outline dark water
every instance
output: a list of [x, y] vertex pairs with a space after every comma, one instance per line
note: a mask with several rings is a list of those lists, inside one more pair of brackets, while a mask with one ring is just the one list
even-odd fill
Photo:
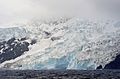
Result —
[[120, 79], [120, 70], [91, 70], [87, 71], [79, 70], [23, 70], [25, 71], [19, 70], [1, 70], [0, 73], [0, 79]]

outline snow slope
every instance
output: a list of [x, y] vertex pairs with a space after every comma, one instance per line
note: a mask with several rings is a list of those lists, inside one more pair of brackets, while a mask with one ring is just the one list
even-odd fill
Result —
[[[116, 55], [118, 55], [120, 50], [119, 51], [120, 43], [120, 22], [112, 19], [95, 19], [91, 18], [89, 19], [85, 19], [76, 17], [74, 18], [65, 18], [55, 19], [44, 21], [39, 21], [39, 20], [32, 22], [28, 23], [25, 27], [17, 27], [16, 31], [15, 28], [9, 28], [13, 30], [12, 31], [6, 28], [4, 32], [2, 31], [4, 29], [0, 29], [0, 38], [5, 39], [9, 38], [13, 36], [18, 37], [26, 36], [30, 39], [37, 39], [37, 43], [33, 45], [29, 46], [30, 50], [31, 51], [25, 52], [25, 54], [13, 60], [7, 61], [1, 64], [0, 66], [1, 68], [18, 69], [84, 69], [96, 69], [96, 67], [100, 65], [104, 66], [111, 61], [115, 59]], [[10, 31], [10, 34], [6, 33], [6, 31]]]
[[4, 28], [0, 28], [0, 41], [9, 40], [9, 39], [14, 37], [19, 38], [28, 37], [29, 36], [27, 32], [27, 30], [23, 29], [25, 28], [19, 27], [15, 26], [17, 27], [12, 27]]

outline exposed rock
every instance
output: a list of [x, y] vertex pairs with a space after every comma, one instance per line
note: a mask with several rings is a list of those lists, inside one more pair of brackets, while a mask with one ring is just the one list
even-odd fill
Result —
[[52, 37], [51, 39], [52, 41], [59, 40], [61, 38], [59, 37]]
[[106, 65], [105, 65], [104, 69], [120, 69], [120, 55], [116, 56], [115, 60], [114, 60], [108, 64]]
[[100, 66], [99, 66], [95, 69], [102, 69], [103, 68], [101, 64]]
[[7, 45], [8, 43], [9, 45], [15, 41], [15, 38], [11, 38], [11, 39], [7, 41]]
[[[26, 40], [26, 38], [21, 38], [21, 40], [20, 40], [13, 38], [9, 39], [11, 40], [0, 42], [0, 50], [1, 50], [0, 54], [1, 52], [0, 57], [0, 63], [4, 63], [2, 62], [9, 60], [14, 59], [22, 55], [25, 51], [29, 51], [28, 45], [29, 47], [30, 44], [24, 40]], [[35, 43], [34, 41], [33, 43]], [[16, 40], [17, 40], [17, 41], [16, 42]]]
[[31, 45], [35, 44], [35, 43], [38, 41], [34, 39], [32, 40], [31, 41]]
[[21, 38], [20, 41], [23, 41], [28, 39], [25, 37], [23, 38]]
[[50, 35], [52, 34], [46, 31], [43, 32], [48, 36], [49, 35]]

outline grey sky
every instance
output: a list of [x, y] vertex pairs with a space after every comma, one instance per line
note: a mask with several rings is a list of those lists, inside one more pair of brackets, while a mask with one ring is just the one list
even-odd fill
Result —
[[94, 15], [95, 17], [95, 15], [100, 13], [101, 15], [102, 11], [104, 11], [108, 10], [110, 13], [114, 13], [115, 10], [115, 13], [119, 12], [120, 10], [119, 6], [120, 2], [119, 0], [0, 0], [0, 25], [4, 25], [14, 23], [19, 23], [23, 22], [22, 23], [27, 21], [33, 18], [38, 17], [45, 16], [49, 16], [57, 14], [62, 15], [74, 15], [89, 16]]

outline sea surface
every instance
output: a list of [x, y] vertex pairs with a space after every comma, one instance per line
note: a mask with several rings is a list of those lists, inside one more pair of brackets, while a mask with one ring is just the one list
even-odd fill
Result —
[[0, 70], [0, 79], [120, 79], [120, 70]]

